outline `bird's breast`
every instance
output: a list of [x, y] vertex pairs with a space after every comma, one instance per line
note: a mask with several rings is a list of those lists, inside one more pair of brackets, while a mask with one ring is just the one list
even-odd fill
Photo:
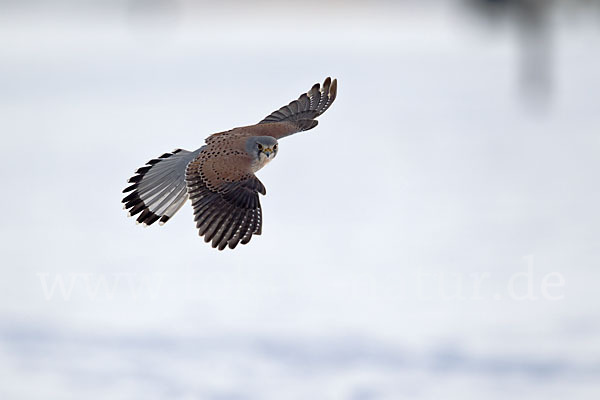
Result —
[[261, 169], [274, 158], [274, 156], [268, 157], [262, 153], [260, 153], [259, 157], [253, 162], [252, 167], [253, 172], [256, 172]]

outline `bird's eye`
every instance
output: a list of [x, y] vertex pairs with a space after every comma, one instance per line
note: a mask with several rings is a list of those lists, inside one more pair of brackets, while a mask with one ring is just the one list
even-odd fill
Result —
[[258, 147], [258, 149], [261, 150], [263, 149], [263, 147], [259, 142]]
[[278, 146], [276, 143], [273, 148], [275, 149], [273, 150], [277, 150]]

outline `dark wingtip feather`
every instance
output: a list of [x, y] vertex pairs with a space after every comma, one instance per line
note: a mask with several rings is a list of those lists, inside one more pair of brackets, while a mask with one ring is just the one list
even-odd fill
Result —
[[122, 191], [122, 193], [126, 193], [136, 189], [138, 185], [136, 184], [138, 183], [134, 184], [126, 188]]
[[150, 217], [146, 219], [145, 223], [148, 225], [151, 225], [158, 220], [159, 220], [160, 216], [156, 214], [151, 212], [151, 213]]
[[129, 210], [129, 215], [132, 216], [136, 215], [137, 214], [143, 210], [145, 206], [144, 205], [143, 203], [139, 203]]
[[141, 198], [137, 197], [132, 200], [131, 200], [125, 204], [125, 207], [126, 209], [131, 208], [142, 202]]
[[122, 203], [127, 203], [136, 198], [137, 197], [139, 197], [137, 193], [136, 192], [132, 192], [134, 193], [131, 193], [124, 198], [122, 199]]
[[331, 102], [333, 102], [335, 99], [337, 95], [337, 79], [334, 79], [330, 87], [329, 92], [329, 97], [331, 98]]
[[143, 177], [143, 175], [134, 175], [133, 177], [129, 178], [128, 183], [138, 183]]
[[149, 212], [149, 209], [145, 208], [142, 212], [138, 217], [136, 221], [139, 223], [143, 223], [146, 219], [148, 217], [152, 214], [150, 210]]

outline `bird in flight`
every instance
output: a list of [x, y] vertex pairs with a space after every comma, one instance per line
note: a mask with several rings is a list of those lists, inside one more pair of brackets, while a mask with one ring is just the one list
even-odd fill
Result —
[[212, 242], [212, 247], [221, 250], [227, 247], [234, 249], [239, 243], [247, 244], [254, 235], [260, 235], [262, 230], [262, 211], [258, 194], [266, 195], [266, 189], [255, 174], [278, 154], [278, 139], [314, 128], [318, 123], [315, 119], [325, 112], [335, 100], [337, 92], [337, 80], [327, 77], [321, 86], [318, 82], [309, 91], [287, 105], [270, 114], [257, 124], [236, 128], [209, 136], [202, 147], [194, 151], [178, 149], [151, 160], [137, 170], [129, 180], [130, 185], [122, 191], [129, 194], [122, 200], [129, 216], [139, 215], [136, 222], [149, 226], [158, 221], [162, 226], [180, 209], [187, 199], [191, 199], [197, 229], [206, 242]]

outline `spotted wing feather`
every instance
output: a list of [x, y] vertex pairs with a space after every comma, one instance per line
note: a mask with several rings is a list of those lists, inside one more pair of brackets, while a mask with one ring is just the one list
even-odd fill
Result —
[[248, 243], [253, 235], [260, 235], [262, 230], [262, 211], [258, 194], [266, 194], [266, 190], [263, 184], [251, 173], [243, 172], [243, 167], [236, 170], [231, 168], [235, 163], [235, 158], [230, 155], [210, 155], [213, 151], [208, 147], [204, 154], [200, 154], [198, 158], [189, 164], [186, 173], [186, 183], [194, 211], [195, 222], [200, 236], [204, 237], [205, 242], [212, 242], [212, 247], [222, 250], [227, 246], [233, 250], [239, 243], [244, 244]]

